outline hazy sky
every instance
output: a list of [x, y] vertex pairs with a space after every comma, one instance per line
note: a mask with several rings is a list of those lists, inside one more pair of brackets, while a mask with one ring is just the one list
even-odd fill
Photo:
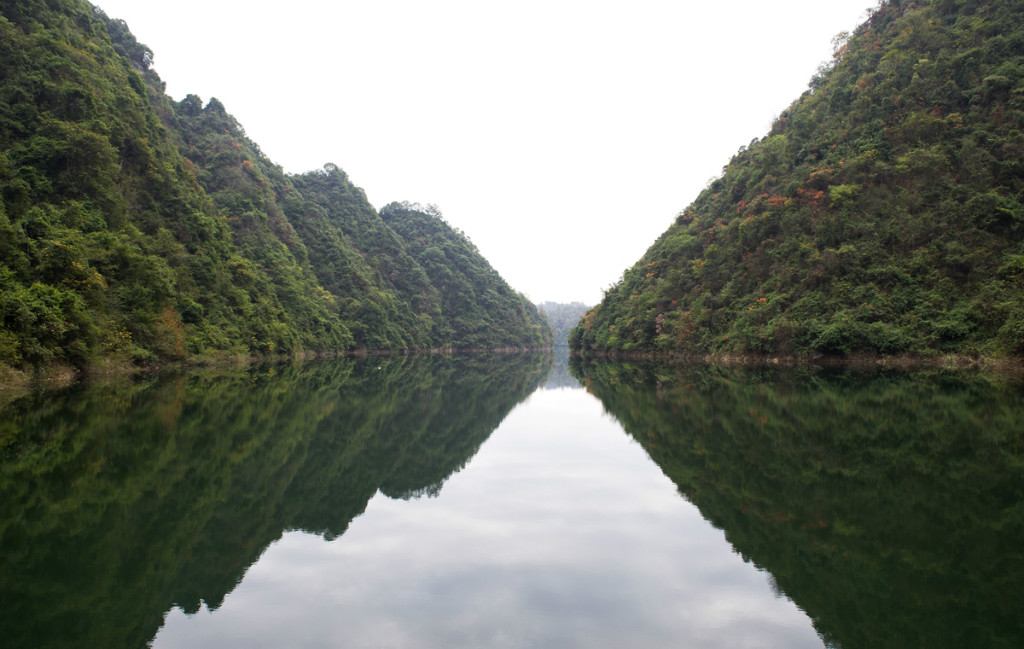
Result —
[[594, 302], [634, 263], [741, 146], [766, 133], [773, 119], [805, 90], [818, 65], [831, 56], [831, 37], [861, 23], [872, 0], [727, 0], [718, 2], [522, 0], [516, 2], [396, 0], [297, 0], [290, 2], [255, 0], [102, 0], [96, 3], [111, 17], [125, 19], [137, 38], [155, 51], [155, 68], [176, 100], [190, 93], [220, 99], [268, 157], [289, 172], [305, 172], [332, 161], [344, 169], [377, 208], [396, 200], [438, 204], [450, 224], [463, 230], [507, 281], [535, 301]]

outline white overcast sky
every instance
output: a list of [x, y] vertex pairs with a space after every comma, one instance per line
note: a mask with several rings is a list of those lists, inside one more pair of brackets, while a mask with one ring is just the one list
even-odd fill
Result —
[[176, 100], [190, 93], [220, 99], [272, 161], [297, 174], [334, 161], [378, 208], [396, 199], [438, 205], [451, 225], [462, 229], [509, 283], [535, 301], [595, 302], [671, 223], [741, 146], [766, 133], [773, 119], [805, 90], [818, 65], [831, 56], [831, 37], [862, 22], [873, 0], [578, 1], [329, 0], [96, 0], [110, 17], [125, 19], [136, 37], [155, 52], [155, 68]]

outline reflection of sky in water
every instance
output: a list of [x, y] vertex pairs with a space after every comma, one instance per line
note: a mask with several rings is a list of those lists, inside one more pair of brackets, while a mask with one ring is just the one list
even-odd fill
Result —
[[467, 467], [447, 480], [438, 497], [404, 501], [375, 496], [345, 534], [332, 543], [307, 533], [287, 533], [268, 549], [218, 611], [187, 616], [175, 608], [152, 644], [157, 649], [181, 647], [610, 647], [822, 647], [808, 619], [792, 602], [774, 595], [767, 576], [734, 554], [721, 531], [710, 527], [658, 469], [591, 396], [580, 390], [539, 391], [508, 416]]
[[553, 361], [546, 381], [542, 388], [546, 390], [561, 389], [583, 389], [582, 385], [571, 373], [569, 369], [569, 352], [568, 348], [562, 347], [555, 347], [553, 354]]

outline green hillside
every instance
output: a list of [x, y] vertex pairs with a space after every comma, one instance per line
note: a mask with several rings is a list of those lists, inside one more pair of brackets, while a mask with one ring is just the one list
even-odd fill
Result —
[[392, 203], [381, 209], [380, 217], [401, 239], [405, 248], [424, 271], [429, 281], [438, 292], [440, 317], [436, 318], [433, 339], [443, 346], [459, 348], [479, 348], [493, 346], [493, 340], [500, 340], [511, 346], [551, 346], [553, 342], [551, 327], [534, 305], [510, 287], [480, 254], [476, 247], [464, 234], [450, 227], [437, 210], [408, 203]]
[[570, 344], [584, 350], [791, 355], [954, 354], [1017, 355], [1024, 351], [1024, 26], [1024, 1], [895, 0], [882, 4], [852, 36], [837, 38], [835, 56], [811, 81], [809, 90], [778, 117], [768, 135], [740, 149], [723, 171], [676, 220], [573, 332]]
[[[451, 321], [466, 320], [478, 328], [472, 347], [545, 346], [550, 339], [546, 324], [519, 294], [508, 291], [472, 314], [454, 312], [400, 235], [377, 214], [364, 195], [336, 165], [293, 177], [265, 157], [216, 98], [205, 102], [192, 95], [177, 103], [164, 93], [164, 85], [152, 68], [153, 52], [137, 41], [122, 21], [113, 20], [84, 0], [0, 0], [0, 366], [23, 368], [61, 363], [82, 368], [104, 357], [146, 363], [216, 355], [364, 349], [402, 350], [460, 346], [447, 332]], [[486, 264], [475, 249], [466, 251], [475, 266]], [[519, 320], [506, 319], [511, 310], [526, 314]], [[506, 327], [489, 326], [500, 318]]]

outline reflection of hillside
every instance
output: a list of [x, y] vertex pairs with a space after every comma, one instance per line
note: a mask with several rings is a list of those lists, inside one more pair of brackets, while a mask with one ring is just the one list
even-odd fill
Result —
[[886, 647], [1024, 647], [1024, 612], [1018, 597], [1024, 586], [1024, 403], [1023, 388], [964, 375], [814, 373], [807, 371], [751, 371], [607, 363], [575, 365], [576, 373], [709, 521], [722, 529], [739, 554], [770, 571], [779, 588], [811, 616], [819, 633], [830, 646], [851, 649]]
[[286, 529], [310, 530], [330, 538], [342, 534], [378, 489], [397, 497], [432, 490], [467, 462], [507, 413], [544, 381], [549, 355], [373, 358], [298, 365], [210, 378], [188, 377], [116, 389], [81, 389], [46, 402], [27, 400], [13, 405], [0, 416], [0, 441], [5, 445], [0, 473], [0, 633], [6, 647], [139, 647], [153, 637], [166, 611], [176, 604], [188, 612], [219, 605], [265, 548]]

